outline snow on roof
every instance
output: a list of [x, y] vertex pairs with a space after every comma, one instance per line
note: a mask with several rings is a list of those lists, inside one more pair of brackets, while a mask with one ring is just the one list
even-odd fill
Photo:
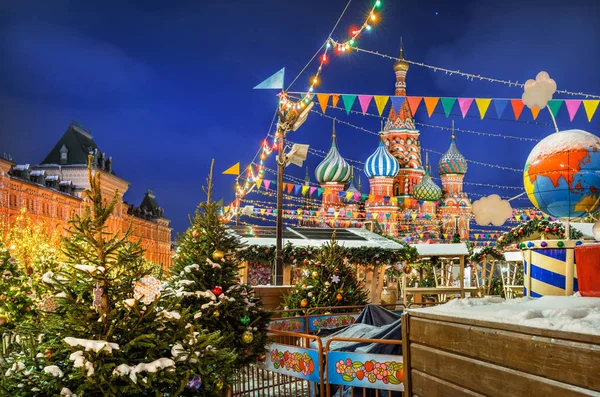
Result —
[[45, 174], [45, 170], [32, 170], [30, 173], [31, 176], [44, 176]]
[[412, 244], [412, 246], [416, 248], [418, 252], [421, 257], [434, 256], [459, 256], [468, 255], [469, 252], [465, 243], [456, 243], [454, 244]]
[[576, 229], [582, 233], [584, 239], [590, 239], [595, 240], [594, 235], [592, 229], [594, 225], [593, 223], [575, 223], [571, 222], [569, 226], [572, 228]]
[[445, 304], [433, 307], [420, 309], [409, 309], [413, 311], [462, 318], [525, 326], [529, 327], [594, 335], [600, 335], [600, 298], [572, 296], [545, 296], [541, 298], [522, 298], [507, 300], [495, 297], [456, 299]]

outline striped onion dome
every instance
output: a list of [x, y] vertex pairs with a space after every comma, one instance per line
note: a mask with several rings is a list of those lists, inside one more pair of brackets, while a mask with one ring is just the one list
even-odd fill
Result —
[[399, 170], [399, 165], [397, 159], [389, 153], [382, 140], [381, 140], [377, 149], [367, 160], [365, 164], [365, 172], [368, 178], [379, 177], [395, 177]]
[[351, 167], [340, 154], [337, 148], [335, 130], [335, 119], [334, 124], [331, 147], [327, 155], [321, 163], [317, 167], [315, 171], [315, 177], [320, 184], [329, 183], [341, 183], [345, 184], [351, 179], [352, 175]]
[[439, 201], [442, 196], [442, 191], [440, 187], [435, 183], [429, 173], [430, 172], [426, 172], [423, 177], [422, 181], [414, 187], [413, 192], [413, 198], [417, 200], [430, 201]]
[[455, 137], [453, 133], [452, 140], [450, 146], [444, 155], [440, 159], [438, 163], [438, 172], [440, 175], [455, 174], [465, 174], [468, 169], [468, 165], [466, 160], [462, 154], [458, 151], [455, 141]]

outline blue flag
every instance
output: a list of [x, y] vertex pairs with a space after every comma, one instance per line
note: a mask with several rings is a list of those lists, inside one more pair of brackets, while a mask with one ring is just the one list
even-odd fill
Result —
[[283, 68], [277, 72], [253, 88], [256, 89], [275, 89], [282, 90], [284, 87], [284, 80], [285, 68]]

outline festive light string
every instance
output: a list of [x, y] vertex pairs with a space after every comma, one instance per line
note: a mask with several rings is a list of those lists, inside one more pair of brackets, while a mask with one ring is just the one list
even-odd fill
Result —
[[[505, 80], [462, 72], [459, 70], [453, 70], [436, 66], [429, 65], [421, 62], [417, 62], [405, 59], [402, 60], [412, 65], [426, 68], [434, 70], [435, 72], [440, 71], [450, 75], [458, 75], [474, 81], [476, 79], [496, 83], [501, 83], [513, 87], [518, 87], [523, 88], [524, 84], [517, 81]], [[354, 46], [353, 49], [358, 52], [362, 52], [396, 61], [401, 60], [400, 58], [365, 49]], [[575, 96], [579, 96], [589, 98], [600, 99], [600, 95], [590, 94], [579, 92], [573, 92], [565, 90], [558, 90], [555, 92]]]

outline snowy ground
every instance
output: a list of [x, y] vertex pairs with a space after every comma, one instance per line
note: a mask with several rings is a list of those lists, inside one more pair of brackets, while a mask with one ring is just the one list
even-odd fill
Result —
[[585, 334], [600, 335], [600, 298], [594, 298], [575, 296], [564, 297], [554, 296], [548, 296], [540, 298], [523, 298], [507, 300], [493, 297], [457, 299], [451, 301], [443, 305], [420, 309], [413, 309], [409, 311], [446, 315], [455, 317], [489, 321], [507, 324], [512, 324], [552, 330], [565, 331]]

